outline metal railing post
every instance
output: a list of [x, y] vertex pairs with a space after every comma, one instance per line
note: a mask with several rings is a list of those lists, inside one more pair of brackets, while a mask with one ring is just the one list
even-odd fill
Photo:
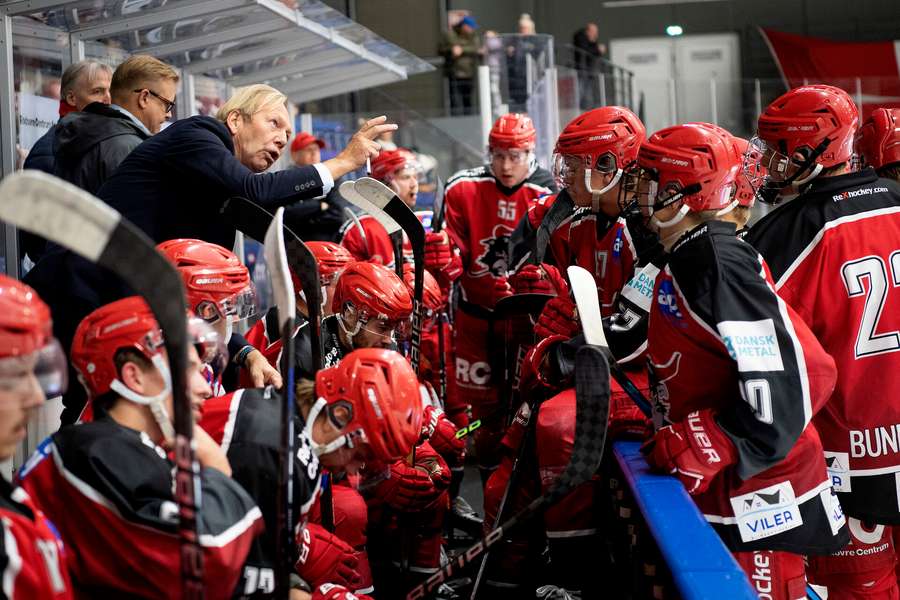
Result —
[[709, 87], [711, 106], [711, 123], [718, 125], [717, 95], [716, 81], [714, 77], [709, 80]]
[[761, 84], [758, 78], [754, 80], [754, 87], [755, 115], [757, 121], [762, 112]]
[[674, 78], [669, 78], [668, 83], [668, 97], [669, 105], [670, 125], [674, 125], [678, 121], [677, 112], [676, 85]]

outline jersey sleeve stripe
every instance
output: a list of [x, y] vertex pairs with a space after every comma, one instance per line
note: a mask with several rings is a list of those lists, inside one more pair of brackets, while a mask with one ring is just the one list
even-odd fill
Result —
[[223, 548], [242, 535], [252, 526], [254, 522], [262, 518], [262, 514], [259, 508], [254, 505], [242, 518], [219, 534], [202, 534], [198, 536], [201, 546], [207, 547]]
[[12, 522], [6, 518], [2, 518], [2, 525], [4, 540], [4, 550], [7, 559], [7, 563], [4, 569], [2, 582], [4, 597], [11, 600], [15, 598], [15, 581], [22, 567], [22, 559], [18, 549], [17, 543], [11, 530]]
[[775, 287], [777, 291], [788, 281], [791, 276], [802, 264], [805, 259], [814, 251], [816, 247], [822, 240], [827, 231], [848, 223], [853, 223], [862, 220], [892, 214], [900, 213], [900, 207], [894, 206], [864, 212], [846, 216], [826, 223], [805, 248], [801, 251], [776, 282]]
[[227, 454], [233, 435], [236, 422], [236, 419], [244, 389], [238, 389], [233, 395], [229, 407], [229, 414], [224, 429], [221, 445], [223, 453]]

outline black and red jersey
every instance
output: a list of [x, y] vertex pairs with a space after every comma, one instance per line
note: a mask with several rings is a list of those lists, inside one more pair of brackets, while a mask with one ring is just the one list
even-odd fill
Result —
[[66, 549], [54, 527], [22, 488], [11, 485], [4, 477], [0, 477], [0, 575], [2, 582], [0, 589], [0, 600], [31, 600], [35, 599], [68, 600], [75, 597], [68, 572]]
[[446, 213], [446, 228], [454, 244], [460, 251], [464, 270], [459, 280], [465, 301], [491, 310], [496, 302], [494, 287], [496, 280], [506, 277], [510, 264], [508, 249], [510, 236], [530, 206], [537, 198], [551, 193], [554, 186], [550, 173], [539, 167], [516, 188], [507, 188], [498, 182], [486, 165], [456, 173], [448, 181], [445, 188], [444, 204]]
[[[181, 598], [181, 560], [178, 530], [178, 508], [173, 495], [175, 465], [146, 434], [120, 425], [105, 415], [90, 423], [65, 427], [43, 442], [18, 474], [22, 486], [57, 528], [66, 547], [67, 561], [74, 586], [80, 596], [92, 598]], [[200, 473], [202, 505], [195, 518], [204, 559], [204, 583], [208, 598], [231, 598], [254, 538], [262, 529], [261, 511], [240, 485], [217, 470], [203, 467]]]
[[[236, 598], [271, 598], [274, 592], [276, 566], [275, 543], [277, 497], [281, 493], [279, 485], [282, 397], [270, 388], [252, 388], [205, 400], [199, 425], [220, 445], [227, 456], [232, 470], [232, 479], [243, 487], [260, 508], [265, 525], [265, 531], [255, 539], [243, 569], [241, 580], [235, 594]], [[295, 530], [304, 523], [320, 489], [320, 468], [318, 459], [312, 451], [300, 420], [295, 418], [295, 431], [296, 435], [293, 474], [293, 522], [291, 526]]]
[[836, 551], [848, 541], [845, 524], [825, 467], [821, 443], [814, 427], [807, 427], [811, 419], [823, 407], [833, 390], [836, 373], [834, 364], [801, 318], [776, 294], [756, 249], [736, 238], [734, 224], [712, 220], [693, 229], [676, 242], [656, 280], [649, 321], [648, 354], [656, 409], [666, 414], [671, 422], [684, 421], [693, 410], [712, 409], [718, 424], [736, 447], [738, 461], [714, 478], [707, 492], [694, 497], [701, 511], [733, 551], [765, 549], [817, 555]]
[[815, 416], [814, 423], [822, 439], [830, 472], [847, 515], [877, 523], [900, 524], [900, 375], [900, 186], [895, 182], [880, 178], [869, 168], [861, 172], [815, 180], [803, 194], [765, 217], [751, 228], [745, 240], [757, 248], [769, 264], [778, 294], [802, 316], [827, 352], [835, 358], [838, 371], [836, 388], [827, 406]]

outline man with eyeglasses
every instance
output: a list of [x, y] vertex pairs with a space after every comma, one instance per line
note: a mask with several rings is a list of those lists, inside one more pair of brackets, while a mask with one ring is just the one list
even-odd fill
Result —
[[456, 377], [460, 399], [472, 406], [473, 418], [481, 419], [482, 425], [474, 434], [479, 466], [485, 481], [500, 461], [497, 452], [505, 420], [499, 409], [502, 367], [494, 361], [503, 354], [495, 337], [507, 329], [503, 324], [494, 322], [493, 309], [498, 299], [514, 293], [506, 278], [509, 267], [508, 244], [510, 235], [531, 204], [539, 197], [551, 193], [555, 188], [551, 174], [537, 165], [534, 156], [536, 133], [532, 120], [525, 114], [511, 113], [497, 119], [489, 134], [489, 164], [456, 173], [447, 183], [444, 199], [448, 232], [462, 259], [463, 272], [459, 280], [461, 291], [455, 318]]
[[120, 64], [113, 73], [110, 87], [111, 105], [98, 102], [89, 104], [81, 111], [69, 113], [57, 125], [54, 152], [57, 157], [55, 171], [56, 175], [94, 194], [128, 154], [142, 142], [159, 131], [173, 109], [179, 77], [173, 68], [153, 57], [145, 55], [135, 55]]

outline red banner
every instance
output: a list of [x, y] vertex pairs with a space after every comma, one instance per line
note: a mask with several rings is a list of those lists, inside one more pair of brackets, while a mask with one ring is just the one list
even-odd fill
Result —
[[864, 118], [875, 107], [900, 107], [900, 41], [864, 42], [841, 42], [765, 29], [760, 29], [761, 33], [766, 41], [786, 85], [790, 87], [818, 83], [830, 84], [844, 89], [862, 105]]

